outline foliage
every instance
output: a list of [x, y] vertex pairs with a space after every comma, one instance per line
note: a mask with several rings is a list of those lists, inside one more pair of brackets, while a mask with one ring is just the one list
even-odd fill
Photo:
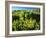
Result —
[[14, 10], [12, 13], [12, 31], [20, 31], [23, 30], [21, 31], [26, 30], [40, 30], [40, 9], [36, 9], [32, 10]]

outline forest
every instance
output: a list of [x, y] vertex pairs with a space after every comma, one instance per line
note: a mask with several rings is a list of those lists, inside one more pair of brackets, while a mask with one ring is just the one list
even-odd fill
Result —
[[40, 9], [38, 7], [38, 9], [26, 10], [13, 10], [12, 13], [12, 31], [22, 31], [35, 30], [40, 30]]

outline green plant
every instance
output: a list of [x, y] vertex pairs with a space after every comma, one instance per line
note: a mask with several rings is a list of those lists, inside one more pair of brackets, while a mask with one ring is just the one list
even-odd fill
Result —
[[[12, 22], [12, 30], [15, 31], [20, 31], [23, 30], [21, 31], [26, 30], [39, 30], [40, 28], [40, 19], [37, 18], [40, 18], [40, 11], [39, 10], [41, 9], [36, 9], [38, 10], [14, 10], [12, 13], [12, 19], [13, 19]], [[17, 18], [15, 18], [15, 17], [16, 17]], [[18, 18], [19, 18], [19, 19], [18, 20]], [[13, 17], [14, 17], [14, 18], [13, 18]]]

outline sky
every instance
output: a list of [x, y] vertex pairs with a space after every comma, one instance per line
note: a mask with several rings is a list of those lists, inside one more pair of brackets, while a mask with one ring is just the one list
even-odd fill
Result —
[[12, 9], [13, 10], [28, 10], [37, 9], [39, 8], [27, 7], [17, 7], [13, 6]]

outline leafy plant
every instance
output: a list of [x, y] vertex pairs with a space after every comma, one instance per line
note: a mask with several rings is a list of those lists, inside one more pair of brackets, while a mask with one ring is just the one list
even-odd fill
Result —
[[40, 9], [36, 9], [32, 10], [14, 10], [12, 13], [12, 31], [20, 31], [23, 30], [21, 31], [26, 30], [40, 30]]

